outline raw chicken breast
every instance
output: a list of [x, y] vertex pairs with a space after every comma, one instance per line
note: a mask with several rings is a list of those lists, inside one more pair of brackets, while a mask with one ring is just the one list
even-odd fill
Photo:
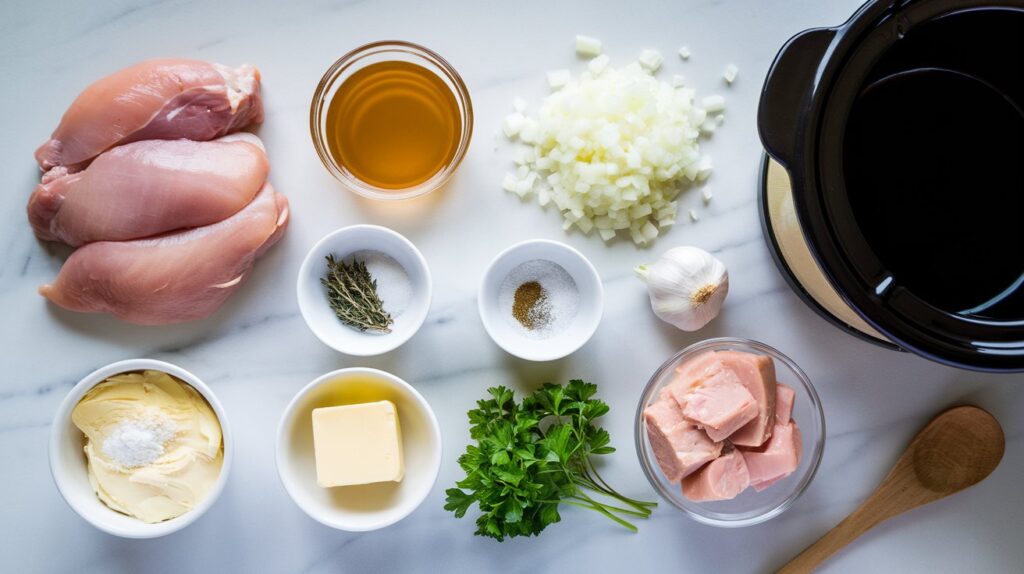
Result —
[[36, 151], [36, 159], [43, 172], [62, 165], [72, 172], [81, 170], [91, 159], [114, 146], [149, 139], [174, 139], [211, 140], [262, 120], [263, 110], [260, 95], [260, 75], [256, 68], [246, 65], [233, 69], [217, 64], [185, 59], [157, 59], [144, 61], [109, 75], [88, 86], [72, 103], [49, 140]]
[[[264, 185], [269, 167], [262, 143], [252, 134], [238, 133], [210, 142], [196, 142], [189, 140], [146, 140], [117, 147], [100, 155], [83, 171], [51, 178], [37, 187], [28, 204], [28, 216], [37, 236], [42, 240], [59, 241], [75, 246], [98, 241], [111, 241], [143, 238], [174, 230], [203, 226], [226, 219], [246, 206]], [[65, 172], [65, 167], [51, 169], [50, 175]]]
[[42, 286], [38, 292], [54, 303], [69, 310], [85, 312], [108, 312], [127, 322], [154, 325], [182, 322], [208, 317], [244, 282], [257, 258], [280, 238], [287, 224], [289, 212], [287, 198], [276, 193], [268, 183], [249, 205], [231, 217], [215, 224], [147, 239], [115, 242], [106, 241], [89, 244], [75, 251], [65, 263], [54, 283]]

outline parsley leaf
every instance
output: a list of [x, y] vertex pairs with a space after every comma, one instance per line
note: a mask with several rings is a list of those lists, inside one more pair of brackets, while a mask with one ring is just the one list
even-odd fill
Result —
[[477, 535], [503, 540], [508, 537], [537, 535], [549, 525], [560, 521], [559, 504], [567, 504], [594, 510], [634, 532], [637, 528], [623, 517], [647, 518], [657, 503], [634, 500], [617, 493], [599, 476], [591, 456], [614, 453], [608, 432], [592, 423], [609, 411], [608, 405], [595, 397], [597, 385], [574, 379], [564, 386], [547, 383], [517, 404], [513, 391], [502, 386], [487, 389], [488, 398], [477, 401], [477, 407], [469, 411], [470, 435], [475, 440], [457, 460], [467, 476], [446, 492], [446, 509], [462, 519], [475, 503], [482, 514], [476, 519]]

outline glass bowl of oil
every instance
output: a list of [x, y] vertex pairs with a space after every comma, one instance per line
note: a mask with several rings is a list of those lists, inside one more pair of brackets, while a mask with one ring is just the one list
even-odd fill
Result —
[[468, 149], [473, 127], [473, 110], [468, 90], [458, 72], [438, 54], [422, 46], [402, 41], [383, 41], [364, 45], [341, 57], [327, 70], [315, 91], [310, 109], [310, 127], [315, 150], [326, 168], [351, 191], [372, 199], [394, 200], [415, 197], [438, 189], [454, 174]]

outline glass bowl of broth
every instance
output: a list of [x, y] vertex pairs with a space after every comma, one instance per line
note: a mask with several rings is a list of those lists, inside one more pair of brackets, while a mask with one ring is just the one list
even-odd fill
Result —
[[437, 53], [416, 44], [399, 41], [383, 41], [364, 45], [341, 57], [327, 70], [314, 92], [310, 113], [311, 134], [316, 151], [326, 168], [351, 191], [368, 198], [388, 200], [407, 199], [428, 193], [441, 187], [457, 170], [469, 146], [473, 124], [473, 110], [468, 90], [458, 72]]

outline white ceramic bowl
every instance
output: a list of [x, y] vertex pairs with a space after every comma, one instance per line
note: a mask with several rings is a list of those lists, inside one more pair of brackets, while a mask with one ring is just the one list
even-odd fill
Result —
[[[234, 455], [233, 436], [224, 409], [210, 388], [193, 374], [173, 364], [149, 359], [132, 359], [114, 363], [101, 368], [84, 377], [67, 395], [57, 410], [51, 429], [49, 451], [51, 473], [59, 491], [71, 508], [93, 526], [110, 534], [127, 538], [152, 538], [166, 535], [186, 527], [205, 513], [215, 502], [225, 487]], [[84, 452], [84, 435], [72, 422], [71, 413], [86, 392], [99, 383], [114, 375], [138, 370], [155, 370], [167, 373], [191, 385], [206, 399], [216, 415], [222, 430], [224, 454], [221, 472], [211, 491], [196, 507], [180, 516], [163, 522], [150, 524], [110, 509], [97, 497], [90, 484]]]
[[[436, 482], [442, 457], [442, 445], [439, 424], [431, 408], [422, 395], [406, 382], [390, 373], [368, 368], [349, 368], [330, 372], [314, 380], [300, 391], [287, 406], [278, 427], [276, 453], [278, 471], [285, 489], [298, 506], [312, 518], [325, 525], [341, 530], [356, 532], [376, 530], [394, 524], [412, 513], [425, 499]], [[396, 405], [402, 437], [405, 472], [402, 482], [330, 488], [323, 488], [317, 485], [312, 426], [312, 409], [321, 407], [369, 402], [388, 399]]]
[[[513, 245], [502, 252], [490, 263], [481, 284], [478, 296], [479, 312], [486, 331], [495, 342], [510, 354], [530, 361], [550, 361], [564, 357], [574, 352], [587, 342], [596, 330], [603, 314], [603, 285], [595, 268], [580, 252], [563, 243], [549, 240], [529, 240]], [[574, 280], [579, 293], [579, 303], [576, 314], [570, 325], [562, 331], [544, 339], [535, 339], [524, 336], [521, 330], [509, 320], [511, 310], [500, 308], [500, 293], [502, 285], [506, 278], [516, 267], [525, 262], [538, 259], [548, 260], [561, 266]]]
[[[428, 313], [432, 296], [432, 284], [428, 266], [420, 251], [404, 236], [388, 228], [371, 225], [356, 225], [337, 230], [321, 239], [308, 253], [300, 268], [297, 283], [298, 304], [306, 324], [321, 341], [337, 351], [353, 356], [374, 356], [393, 350], [411, 338], [422, 325]], [[403, 267], [411, 283], [411, 295], [406, 309], [396, 317], [389, 334], [361, 332], [342, 323], [331, 309], [321, 280], [326, 271], [326, 256], [331, 254], [340, 260], [359, 251], [377, 251], [389, 256]]]

